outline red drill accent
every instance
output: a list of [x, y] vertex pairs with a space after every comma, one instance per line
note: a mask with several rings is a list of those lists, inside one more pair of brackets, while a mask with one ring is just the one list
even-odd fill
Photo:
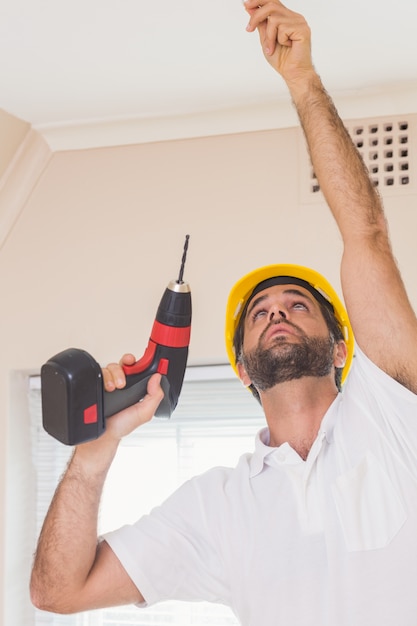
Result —
[[142, 372], [148, 368], [151, 364], [157, 347], [155, 343], [150, 340], [143, 356], [137, 362], [132, 365], [123, 365], [123, 369], [126, 375], [137, 374]]
[[157, 372], [161, 374], [162, 375], [167, 375], [168, 371], [169, 364], [169, 360], [165, 358], [161, 358], [158, 365]]
[[84, 424], [90, 424], [98, 422], [97, 404], [94, 404], [84, 410]]
[[188, 347], [190, 339], [191, 326], [185, 327], [174, 327], [163, 324], [155, 320], [152, 330], [151, 339], [157, 344], [169, 347], [178, 348]]

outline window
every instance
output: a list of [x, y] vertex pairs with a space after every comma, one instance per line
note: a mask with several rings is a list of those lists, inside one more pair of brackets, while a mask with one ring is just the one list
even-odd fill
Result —
[[[258, 404], [242, 386], [228, 366], [221, 367], [188, 368], [178, 408], [170, 420], [156, 418], [125, 439], [118, 452], [108, 476], [103, 495], [100, 519], [100, 533], [133, 521], [161, 501], [186, 479], [216, 465], [234, 466], [242, 453], [252, 450], [255, 433], [264, 425], [263, 414]], [[238, 623], [229, 608], [207, 603], [168, 602], [142, 610], [132, 606], [85, 613], [73, 616], [59, 616], [35, 610], [35, 626], [181, 626], [191, 625], [230, 626]], [[37, 537], [57, 483], [71, 454], [71, 449], [51, 438], [42, 428], [39, 384], [33, 384], [30, 393], [32, 428], [32, 447], [35, 455], [36, 479]]]

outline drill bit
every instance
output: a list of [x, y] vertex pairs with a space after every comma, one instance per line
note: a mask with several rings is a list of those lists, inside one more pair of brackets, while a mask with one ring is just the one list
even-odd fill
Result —
[[183, 277], [186, 258], [187, 254], [189, 239], [190, 235], [186, 235], [183, 253], [180, 270], [179, 275], [177, 281], [178, 285], [183, 283]]

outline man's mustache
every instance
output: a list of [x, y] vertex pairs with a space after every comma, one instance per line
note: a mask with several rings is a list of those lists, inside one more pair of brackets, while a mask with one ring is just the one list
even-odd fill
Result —
[[272, 319], [264, 330], [261, 334], [259, 338], [259, 342], [261, 342], [269, 331], [271, 327], [283, 323], [292, 328], [301, 336], [305, 336], [305, 332], [295, 324], [287, 319], [281, 317], [276, 319]]

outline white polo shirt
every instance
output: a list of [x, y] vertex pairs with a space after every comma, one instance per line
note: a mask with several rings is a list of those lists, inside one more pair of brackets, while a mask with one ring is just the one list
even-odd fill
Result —
[[230, 606], [243, 626], [417, 626], [417, 397], [377, 368], [357, 347], [356, 357], [344, 388], [325, 415], [317, 438], [305, 462], [286, 442], [278, 448], [269, 447], [267, 428], [257, 435], [254, 453], [242, 456], [236, 468], [215, 468], [187, 482], [162, 505], [134, 524], [104, 536], [149, 604], [168, 599], [214, 601]]

